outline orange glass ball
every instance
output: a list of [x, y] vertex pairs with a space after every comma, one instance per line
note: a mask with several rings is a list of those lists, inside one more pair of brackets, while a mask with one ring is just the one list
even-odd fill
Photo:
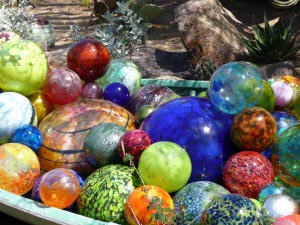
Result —
[[30, 148], [25, 145], [17, 143], [7, 143], [0, 146], [0, 188], [15, 194], [17, 195], [21, 195], [25, 194], [31, 190], [34, 184], [38, 178], [40, 174], [40, 166], [39, 161], [36, 155]]
[[125, 204], [125, 217], [127, 221], [130, 225], [141, 225], [139, 224], [155, 225], [172, 224], [174, 221], [174, 204], [172, 199], [168, 192], [158, 186], [150, 185], [145, 185], [137, 188], [130, 194]]
[[39, 186], [39, 192], [41, 199], [44, 204], [48, 206], [57, 208], [62, 209], [66, 208], [73, 204], [77, 199], [80, 193], [80, 184], [78, 178], [74, 173], [67, 169], [63, 168], [58, 168], [52, 170], [45, 173], [41, 179]]

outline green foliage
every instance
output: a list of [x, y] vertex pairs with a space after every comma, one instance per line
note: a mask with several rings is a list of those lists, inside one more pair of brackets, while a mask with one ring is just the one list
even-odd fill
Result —
[[190, 69], [190, 77], [188, 77], [188, 79], [197, 80], [210, 80], [211, 77], [216, 69], [216, 65], [214, 61], [212, 60], [202, 60], [201, 63], [198, 64], [194, 66]]
[[253, 32], [254, 34], [254, 40], [245, 39], [245, 41], [248, 52], [247, 56], [253, 61], [259, 63], [271, 63], [282, 62], [286, 60], [294, 59], [298, 56], [300, 48], [300, 44], [296, 44], [295, 40], [298, 34], [298, 31], [293, 37], [293, 19], [286, 25], [281, 16], [274, 26], [270, 25], [265, 14], [264, 21], [264, 27], [261, 27], [257, 22]]
[[[122, 58], [131, 57], [132, 53], [137, 47], [145, 42], [146, 37], [150, 24], [147, 23], [133, 11], [130, 7], [130, 2], [117, 2], [117, 7], [114, 11], [101, 16], [104, 18], [104, 22], [95, 26], [94, 33], [93, 31], [92, 37], [102, 42], [109, 50], [112, 58]], [[70, 36], [77, 41], [82, 39], [87, 38], [87, 35], [81, 35], [79, 25], [74, 25], [76, 26], [71, 26], [71, 32]]]
[[152, 4], [152, 2], [147, 0], [138, 0], [140, 1], [134, 0], [130, 0], [130, 6], [137, 14], [140, 17], [147, 22], [151, 22], [155, 20], [162, 12], [162, 8], [159, 6], [155, 4]]
[[34, 40], [32, 33], [32, 28], [31, 24], [33, 19], [33, 14], [29, 13], [26, 7], [28, 4], [28, 0], [23, 0], [19, 3], [18, 7], [14, 6], [14, 1], [10, 1], [7, 3], [2, 5], [1, 9], [0, 10], [0, 32], [3, 31], [8, 32], [12, 32], [20, 36], [21, 38], [30, 40]]

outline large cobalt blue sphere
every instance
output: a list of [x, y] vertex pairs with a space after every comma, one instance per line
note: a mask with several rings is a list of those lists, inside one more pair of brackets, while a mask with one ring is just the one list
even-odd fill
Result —
[[181, 97], [167, 102], [163, 104], [150, 114], [145, 119], [140, 128], [148, 133], [154, 142], [163, 141], [168, 141], [176, 143], [186, 149], [192, 161], [192, 173], [189, 182], [204, 180], [216, 182], [221, 182], [222, 178], [222, 171], [224, 163], [231, 154], [232, 149], [228, 143], [228, 132], [232, 119], [227, 115], [216, 109], [210, 100], [206, 98], [194, 97]]
[[254, 106], [260, 101], [263, 91], [263, 84], [261, 74], [258, 68], [254, 64], [247, 62], [230, 62], [223, 65], [216, 70], [210, 80], [209, 84], [208, 93], [212, 102], [218, 109], [227, 114], [234, 115], [245, 108]]

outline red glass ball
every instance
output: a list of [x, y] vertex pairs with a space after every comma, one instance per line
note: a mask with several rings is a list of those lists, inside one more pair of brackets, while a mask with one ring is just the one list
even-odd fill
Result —
[[67, 56], [67, 66], [78, 74], [82, 80], [86, 81], [90, 81], [95, 80], [102, 76], [103, 76], [110, 61], [110, 54], [108, 49], [99, 41], [91, 39], [86, 39], [78, 42], [69, 49]]
[[274, 173], [272, 165], [270, 161], [264, 156], [260, 153], [253, 151], [241, 151], [231, 156], [226, 162], [223, 169], [223, 179], [224, 187], [228, 189], [231, 193], [240, 194], [250, 198], [254, 198], [257, 199], [258, 195], [263, 188], [274, 181]]
[[146, 132], [142, 130], [136, 129], [137, 130], [132, 130], [128, 131], [121, 136], [118, 143], [118, 150], [119, 154], [123, 159], [127, 153], [133, 156], [133, 162], [137, 164], [140, 157], [140, 156], [145, 149], [152, 144], [152, 140], [149, 134]]
[[81, 95], [82, 89], [82, 82], [78, 74], [71, 70], [67, 68], [62, 67], [60, 68], [53, 68], [48, 76], [45, 82], [44, 90], [43, 91], [46, 97], [50, 102], [55, 104], [62, 105], [73, 102], [74, 101]]

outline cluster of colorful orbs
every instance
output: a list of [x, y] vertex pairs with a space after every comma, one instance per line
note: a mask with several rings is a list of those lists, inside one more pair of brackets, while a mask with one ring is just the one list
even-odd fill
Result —
[[[0, 87], [4, 92], [0, 93], [0, 171], [0, 188], [22, 196], [31, 190], [31, 198], [48, 206], [75, 211], [82, 215], [107, 222], [138, 224], [220, 224], [264, 224], [264, 217], [276, 220], [275, 225], [299, 220], [299, 190], [300, 180], [299, 135], [300, 95], [298, 78], [286, 75], [271, 83], [262, 79], [256, 66], [248, 62], [230, 62], [217, 69], [209, 82], [209, 88], [205, 97], [180, 96], [170, 88], [154, 84], [141, 87], [141, 73], [134, 63], [126, 59], [110, 59], [109, 52], [103, 44], [96, 40], [86, 39], [73, 45], [67, 56], [67, 68], [49, 68], [43, 50], [30, 41], [12, 41], [0, 46]], [[266, 151], [270, 151], [271, 161], [262, 155]], [[22, 72], [18, 69], [21, 64]]]

